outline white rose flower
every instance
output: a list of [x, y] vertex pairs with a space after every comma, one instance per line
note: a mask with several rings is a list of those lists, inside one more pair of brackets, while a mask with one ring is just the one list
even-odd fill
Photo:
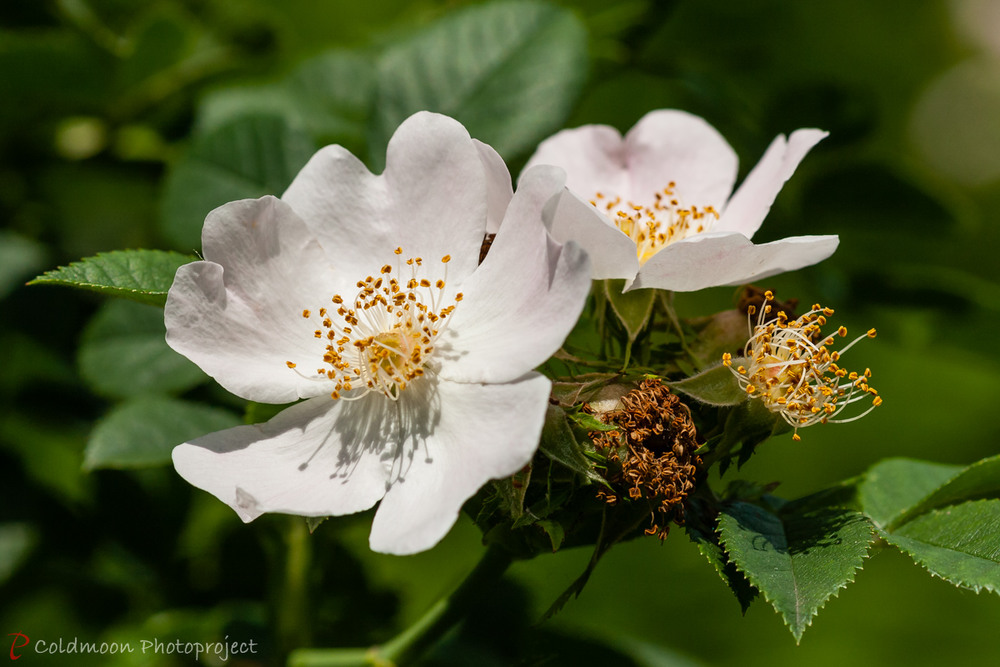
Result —
[[[553, 167], [530, 170], [512, 196], [510, 177], [500, 157], [451, 118], [424, 112], [405, 120], [389, 143], [385, 173], [374, 175], [342, 146], [325, 147], [311, 159], [282, 197], [231, 202], [209, 213], [203, 231], [203, 260], [179, 268], [164, 308], [168, 343], [236, 395], [258, 402], [285, 403], [305, 398], [264, 424], [241, 426], [202, 437], [174, 448], [173, 463], [182, 477], [231, 505], [245, 522], [269, 511], [307, 516], [341, 515], [365, 510], [380, 502], [369, 539], [373, 550], [401, 555], [433, 547], [456, 521], [462, 504], [490, 479], [508, 476], [528, 463], [537, 448], [551, 382], [533, 370], [559, 348], [580, 313], [590, 285], [590, 261], [577, 245], [555, 243], [545, 229], [546, 205], [563, 191], [563, 174]], [[482, 264], [479, 253], [487, 233], [497, 234]]]
[[549, 227], [557, 241], [576, 240], [590, 253], [594, 279], [626, 278], [627, 289], [646, 288], [692, 291], [714, 286], [741, 284], [811, 265], [831, 256], [838, 244], [837, 236], [798, 236], [758, 245], [751, 242], [781, 188], [808, 151], [828, 133], [807, 128], [776, 138], [734, 194], [738, 157], [722, 136], [703, 119], [681, 111], [660, 109], [644, 116], [623, 138], [613, 127], [590, 125], [559, 132], [542, 143], [527, 165], [553, 164], [566, 170], [569, 195], [563, 197]]

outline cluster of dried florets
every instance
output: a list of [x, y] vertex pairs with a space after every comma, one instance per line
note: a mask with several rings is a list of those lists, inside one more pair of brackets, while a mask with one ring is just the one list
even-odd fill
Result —
[[593, 432], [591, 436], [597, 448], [608, 460], [607, 480], [612, 487], [598, 490], [598, 496], [611, 505], [617, 504], [622, 493], [633, 501], [645, 500], [649, 505], [651, 516], [650, 525], [645, 532], [665, 540], [671, 522], [681, 523], [683, 515], [682, 502], [693, 489], [700, 459], [694, 454], [698, 447], [695, 428], [688, 408], [657, 379], [647, 379], [637, 388], [621, 398], [619, 408], [601, 415], [603, 422], [619, 427], [613, 431]]

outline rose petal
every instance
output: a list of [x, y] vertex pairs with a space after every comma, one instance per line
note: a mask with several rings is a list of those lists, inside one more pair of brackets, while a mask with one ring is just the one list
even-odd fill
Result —
[[794, 132], [787, 141], [783, 135], [776, 137], [758, 163], [745, 179], [722, 212], [721, 218], [711, 229], [715, 232], [738, 232], [750, 239], [759, 228], [784, 184], [791, 176], [808, 151], [829, 133], [815, 129], [801, 129]]
[[655, 202], [655, 193], [663, 191], [672, 180], [676, 183], [676, 192], [682, 206], [713, 207], [721, 211], [732, 190], [738, 170], [738, 158], [724, 138], [710, 125], [699, 117], [679, 110], [658, 110], [646, 114], [625, 136], [625, 148], [630, 185], [627, 198], [637, 205], [652, 206]]
[[341, 146], [323, 148], [307, 164], [282, 196], [298, 213], [327, 249], [339, 276], [338, 290], [377, 271], [381, 265], [396, 260], [392, 250], [402, 246], [405, 257], [424, 257], [429, 278], [434, 280], [444, 271], [437, 260], [446, 255], [453, 257], [447, 271], [453, 279], [460, 279], [475, 270], [487, 223], [487, 177], [479, 150], [462, 125], [446, 116], [421, 111], [403, 122], [388, 143], [385, 173], [374, 177], [361, 162]]
[[508, 205], [513, 195], [513, 190], [510, 174], [501, 156], [490, 146], [478, 140], [473, 139], [474, 144], [479, 151], [487, 177], [488, 215], [486, 233], [494, 234], [498, 231]]
[[555, 240], [563, 244], [571, 240], [579, 244], [588, 254], [591, 260], [591, 279], [633, 278], [639, 266], [635, 243], [609, 221], [606, 215], [568, 190], [564, 190], [559, 197], [558, 203], [548, 223], [549, 230]]
[[232, 507], [244, 521], [250, 521], [266, 511], [311, 516], [342, 515], [364, 510], [372, 506], [385, 494], [391, 466], [383, 460], [385, 444], [366, 428], [371, 412], [376, 414], [388, 400], [380, 395], [370, 395], [355, 402], [334, 401], [328, 397], [314, 398], [286, 409], [265, 424], [241, 426], [208, 435], [175, 447], [172, 456], [175, 468], [189, 483], [214, 495]]
[[433, 547], [455, 523], [464, 502], [489, 480], [511, 475], [528, 463], [537, 447], [547, 405], [551, 383], [542, 376], [533, 373], [510, 384], [486, 385], [442, 382], [437, 385], [437, 400], [440, 405], [438, 420], [421, 444], [402, 478], [394, 482], [379, 506], [372, 527], [370, 546], [374, 551], [397, 554], [410, 554]]
[[264, 402], [282, 403], [327, 392], [325, 384], [308, 380], [287, 367], [289, 360], [322, 360], [322, 348], [312, 336], [312, 325], [302, 317], [302, 311], [326, 303], [325, 283], [328, 278], [324, 251], [302, 222], [286, 204], [271, 196], [229, 203], [208, 214], [203, 233], [204, 255], [209, 261], [192, 263], [178, 268], [165, 305], [166, 340], [172, 348], [192, 360], [229, 391], [244, 398]]
[[561, 246], [550, 238], [543, 223], [543, 216], [550, 216], [562, 187], [563, 174], [558, 168], [538, 166], [530, 170], [521, 180], [500, 229], [483, 264], [461, 287], [465, 298], [456, 307], [443, 338], [443, 348], [434, 352], [441, 365], [438, 372], [442, 378], [464, 382], [505, 382], [519, 377], [543, 362], [558, 349], [578, 317], [590, 286], [590, 266], [585, 252], [573, 243]]
[[610, 195], [627, 193], [629, 187], [624, 143], [620, 133], [612, 127], [601, 125], [588, 125], [577, 128], [561, 131], [541, 143], [522, 171], [522, 175], [535, 165], [552, 165], [562, 168], [566, 173], [565, 187], [585, 199], [591, 199], [599, 192]]
[[721, 234], [709, 233], [676, 242], [659, 251], [643, 265], [630, 289], [655, 288], [677, 291], [693, 291], [720, 285], [739, 285], [814, 264], [832, 255], [839, 242], [838, 236], [808, 236], [792, 237], [769, 243], [756, 245], [740, 233]]

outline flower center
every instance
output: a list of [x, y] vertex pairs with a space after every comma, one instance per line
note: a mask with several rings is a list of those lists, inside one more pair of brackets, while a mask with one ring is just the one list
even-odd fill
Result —
[[[414, 380], [422, 376], [437, 339], [447, 329], [447, 321], [456, 305], [444, 305], [448, 263], [451, 257], [447, 255], [440, 260], [445, 266], [444, 277], [433, 281], [421, 276], [424, 270], [423, 259], [419, 257], [404, 260], [410, 277], [402, 279], [402, 264], [398, 262], [395, 269], [389, 264], [383, 266], [377, 277], [370, 275], [357, 282], [358, 292], [351, 303], [336, 293], [331, 300], [333, 307], [302, 311], [302, 318], [319, 323], [312, 335], [326, 342], [322, 355], [323, 364], [310, 379], [333, 381], [331, 398], [357, 399], [375, 390], [393, 400]], [[453, 296], [456, 304], [464, 298], [461, 292]], [[288, 360], [287, 367], [294, 369], [298, 365]], [[394, 254], [401, 255], [403, 249], [397, 248]], [[348, 396], [343, 393], [361, 390]]]
[[[822, 335], [821, 328], [834, 311], [816, 304], [812, 310], [791, 322], [784, 311], [778, 311], [775, 319], [766, 322], [764, 317], [772, 312], [773, 293], [765, 292], [765, 301], [744, 351], [746, 366], [732, 367], [732, 355], [723, 355], [723, 363], [732, 369], [740, 385], [747, 394], [762, 400], [769, 409], [780, 414], [792, 426], [796, 428], [829, 421], [846, 422], [861, 418], [883, 402], [877, 391], [867, 383], [872, 373], [867, 368], [864, 373], [849, 372], [838, 365], [841, 355], [862, 339], [877, 335], [873, 328], [838, 351], [830, 351], [836, 337]], [[866, 398], [871, 397], [871, 406], [861, 414], [847, 419], [832, 420], [849, 405]], [[836, 333], [841, 337], [847, 336], [847, 329], [841, 326]], [[753, 315], [755, 308], [751, 306], [748, 314]], [[792, 438], [799, 440], [797, 433]]]
[[673, 242], [707, 231], [720, 216], [713, 206], [683, 208], [675, 191], [676, 185], [672, 180], [665, 189], [654, 194], [655, 202], [652, 206], [644, 206], [622, 201], [620, 197], [610, 198], [599, 192], [590, 203], [604, 212], [613, 223], [636, 244], [637, 256], [641, 265], [660, 250]]

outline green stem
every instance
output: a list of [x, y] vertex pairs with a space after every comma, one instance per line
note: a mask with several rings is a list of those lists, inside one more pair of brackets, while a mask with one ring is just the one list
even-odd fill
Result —
[[674, 307], [674, 301], [675, 293], [672, 291], [665, 291], [661, 293], [661, 303], [672, 327], [678, 336], [681, 347], [693, 362], [700, 368], [703, 364], [703, 360], [691, 350], [687, 343], [684, 333], [682, 325]]
[[278, 602], [277, 632], [282, 652], [289, 651], [298, 646], [308, 645], [310, 641], [309, 606], [309, 575], [311, 556], [311, 544], [307, 524], [301, 517], [291, 517], [286, 525], [285, 540], [285, 563], [283, 583]]
[[407, 665], [422, 655], [464, 618], [471, 609], [482, 603], [485, 591], [497, 582], [510, 564], [512, 559], [502, 548], [491, 546], [474, 569], [455, 591], [439, 601], [415, 623], [385, 644], [367, 649], [301, 649], [293, 652], [288, 661], [288, 667], [340, 667], [353, 666], [385, 667]]

